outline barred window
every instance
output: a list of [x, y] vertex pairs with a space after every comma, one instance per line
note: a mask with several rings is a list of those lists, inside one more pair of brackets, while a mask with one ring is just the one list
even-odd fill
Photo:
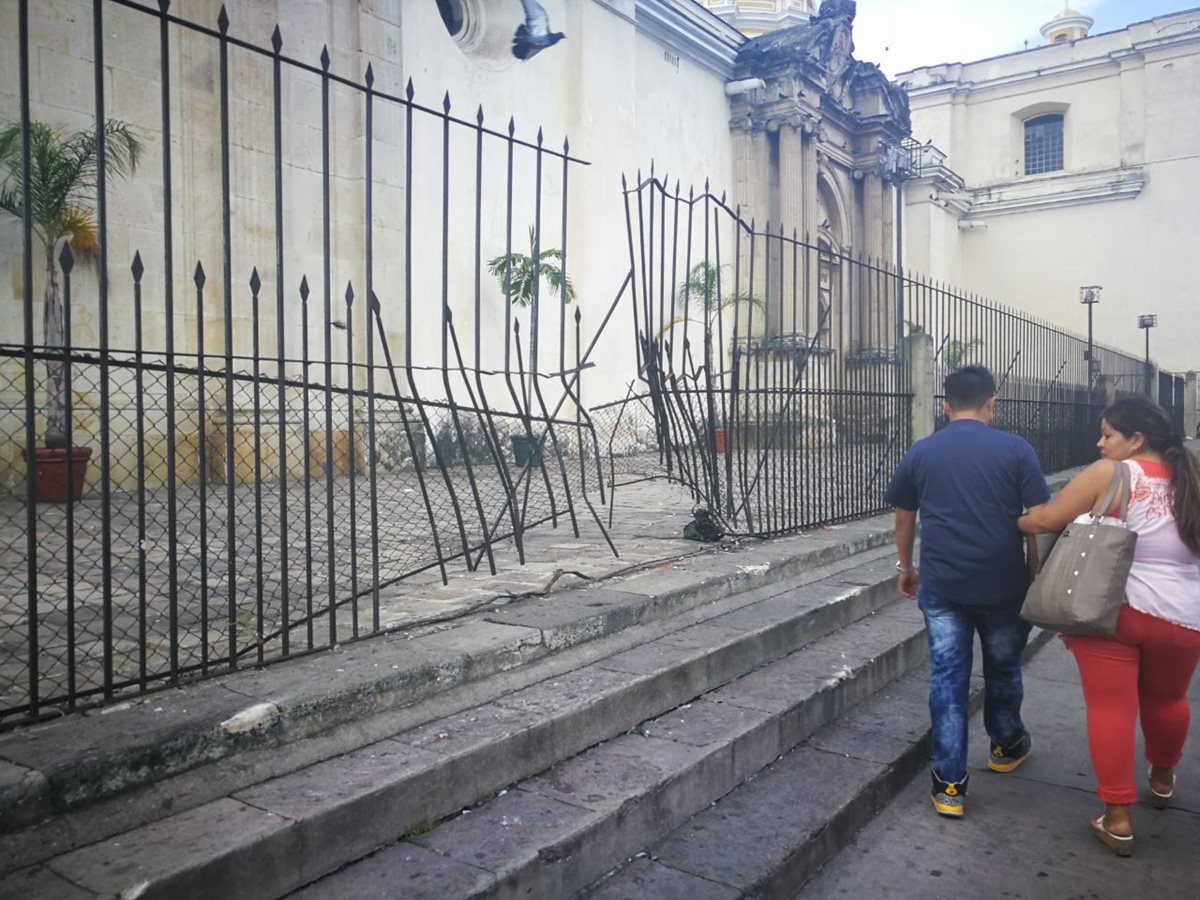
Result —
[[1024, 150], [1025, 174], [1030, 175], [1063, 170], [1063, 132], [1064, 118], [1062, 114], [1048, 114], [1026, 120], [1024, 124]]

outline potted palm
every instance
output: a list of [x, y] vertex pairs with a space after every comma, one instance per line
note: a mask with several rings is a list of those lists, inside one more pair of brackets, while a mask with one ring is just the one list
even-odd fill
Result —
[[955, 371], [963, 367], [966, 363], [968, 357], [974, 350], [984, 347], [984, 342], [980, 339], [974, 338], [966, 341], [952, 339], [947, 342], [944, 349], [944, 358], [946, 366], [949, 370]]
[[[81, 497], [91, 447], [72, 447], [72, 485], [66, 485], [67, 404], [64, 360], [53, 352], [65, 347], [64, 312], [55, 257], [60, 245], [66, 240], [77, 258], [86, 259], [97, 251], [100, 239], [94, 217], [94, 205], [100, 165], [96, 132], [88, 129], [67, 133], [36, 120], [29, 125], [30, 184], [24, 185], [21, 125], [9, 122], [0, 129], [0, 210], [20, 219], [24, 217], [23, 199], [28, 188], [33, 229], [44, 255], [46, 273], [43, 316], [43, 347], [47, 349], [44, 446], [26, 449], [26, 460], [36, 466], [35, 499], [39, 502], [63, 502]], [[125, 177], [135, 170], [143, 149], [140, 141], [126, 123], [111, 120], [105, 123], [105, 174], [111, 178]]]
[[[719, 267], [709, 262], [700, 262], [692, 267], [685, 281], [677, 287], [676, 295], [680, 306], [687, 311], [668, 322], [659, 332], [660, 337], [685, 320], [695, 321], [689, 313], [695, 308], [703, 309], [705, 371], [711, 371], [713, 326], [725, 309], [744, 303], [761, 308], [762, 300], [751, 293], [722, 289], [721, 269], [727, 269], [728, 265]], [[724, 422], [710, 421], [706, 425], [708, 445], [717, 453], [725, 453], [727, 444], [727, 436]]]
[[[530, 254], [515, 252], [498, 256], [489, 261], [488, 270], [497, 280], [501, 290], [517, 307], [530, 308], [540, 283], [544, 282], [551, 296], [560, 294], [565, 305], [575, 300], [575, 290], [569, 278], [560, 266], [564, 255], [559, 248], [539, 249], [535, 227], [529, 226]], [[541, 444], [525, 432], [511, 435], [514, 462], [519, 468], [536, 467], [541, 465]]]
[[[984, 340], [977, 338], [965, 341], [958, 339], [950, 339], [946, 340], [941, 350], [943, 362], [948, 370], [955, 371], [961, 368], [965, 365], [967, 358], [973, 351], [984, 347]], [[905, 323], [909, 330], [909, 335], [918, 335], [927, 333], [922, 325], [906, 319]]]

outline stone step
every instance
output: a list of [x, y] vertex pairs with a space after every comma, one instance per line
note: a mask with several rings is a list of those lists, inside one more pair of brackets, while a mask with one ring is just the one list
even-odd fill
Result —
[[[616, 738], [597, 745], [506, 791], [503, 795], [406, 838], [297, 892], [292, 900], [364, 900], [369, 897], [403, 896], [409, 900], [462, 900], [466, 898], [567, 898], [641, 848], [655, 843], [861, 701], [923, 661], [927, 653], [923, 625], [913, 606], [902, 601], [854, 622], [771, 663], [735, 679]], [[640, 898], [662, 896], [642, 891]]]
[[[915, 671], [897, 680], [837, 721], [820, 729], [809, 739], [653, 845], [646, 845], [629, 861], [579, 893], [574, 900], [640, 900], [648, 897], [699, 900], [736, 900], [742, 898], [793, 900], [806, 882], [847, 844], [859, 829], [929, 764], [928, 674]], [[1045, 644], [1051, 633], [1038, 631], [1030, 643], [1027, 660]], [[972, 710], [982, 703], [982, 678], [975, 674], [972, 691]], [[983, 770], [976, 778], [1004, 777]]]
[[[862, 584], [862, 577], [848, 571], [873, 560], [889, 558], [887, 551], [873, 550], [836, 561], [685, 610], [665, 619], [655, 618], [538, 658], [478, 680], [454, 685], [425, 699], [396, 709], [370, 713], [321, 732], [279, 744], [261, 743], [176, 775], [149, 782], [50, 817], [39, 824], [0, 836], [0, 875], [126, 831], [174, 812], [182, 812], [246, 787], [357, 749], [434, 720], [477, 706], [528, 686], [609, 657], [719, 615], [840, 575], [846, 589]], [[538, 624], [538, 632], [553, 635], [564, 624], [561, 602], [574, 607], [576, 599], [567, 594], [514, 606], [501, 612], [530, 618], [537, 611], [547, 620]], [[676, 584], [688, 574], [687, 565], [713, 563], [707, 556], [677, 563], [664, 573], [648, 573], [637, 582], [641, 588], [665, 578]], [[62, 743], [70, 732], [56, 731], [50, 744], [50, 768], [61, 771], [72, 758], [71, 745]], [[82, 739], [74, 754], [88, 767], [92, 747]], [[303, 680], [292, 691], [293, 698], [305, 697]], [[727, 563], [725, 557], [742, 560], [741, 553], [725, 553], [718, 561]], [[486, 628], [519, 628], [484, 621]], [[595, 614], [590, 598], [582, 615]], [[357, 675], [349, 662], [339, 666]], [[712, 576], [707, 572], [692, 575], [698, 579]], [[155, 734], [146, 739], [153, 746]], [[46, 734], [37, 743], [46, 744]], [[117, 735], [121, 744], [127, 736]]]
[[[685, 611], [670, 619], [627, 628], [624, 636], [640, 635], [640, 642], [500, 695], [473, 706], [380, 735], [354, 751], [223, 793], [180, 813], [161, 809], [156, 820], [51, 858], [15, 874], [3, 885], [35, 879], [64, 880], [84, 896], [110, 896], [133, 890], [140, 897], [271, 898], [281, 896], [333, 870], [596, 745], [873, 613], [894, 600], [894, 577], [889, 554], [799, 587], [783, 580]], [[520, 622], [512, 628], [549, 629], [562, 617], [554, 601], [539, 601], [498, 612], [494, 625]]]
[[[245, 670], [0, 734], [0, 872], [28, 858], [24, 839], [6, 840], [10, 835], [50, 821], [47, 839], [63, 840], [62, 817], [113, 799], [100, 813], [98, 820], [129, 822], [126, 801], [132, 793], [189, 771], [285, 746], [340, 728], [353, 732], [371, 715], [413, 706], [617, 634], [631, 627], [670, 621], [690, 611], [743, 593], [790, 582], [801, 584], [815, 568], [846, 563], [858, 554], [885, 548], [892, 540], [891, 524], [883, 517], [793, 537], [711, 550], [582, 588], [486, 609], [446, 624], [380, 636], [256, 670]], [[177, 803], [205, 793], [202, 778], [192, 791], [155, 798], [155, 802]], [[88, 826], [73, 822], [67, 834], [95, 835]]]

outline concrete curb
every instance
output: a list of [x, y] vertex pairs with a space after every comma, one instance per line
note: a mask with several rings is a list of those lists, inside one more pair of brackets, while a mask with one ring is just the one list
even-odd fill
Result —
[[[45, 818], [246, 751], [283, 745], [377, 712], [403, 706], [639, 624], [661, 620], [712, 601], [774, 583], [808, 570], [888, 545], [894, 536], [889, 519], [879, 517], [835, 528], [679, 560], [627, 578], [523, 601], [496, 611], [471, 615], [452, 625], [420, 635], [385, 635], [256, 670], [244, 670], [94, 711], [28, 727], [0, 736], [0, 804], [7, 810], [0, 831], [15, 831]], [[260, 715], [253, 727], [240, 729], [228, 724], [252, 709], [270, 704], [270, 715]]]

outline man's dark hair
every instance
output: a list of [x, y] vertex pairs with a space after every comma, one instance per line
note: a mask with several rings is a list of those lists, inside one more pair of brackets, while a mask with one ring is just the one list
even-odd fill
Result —
[[944, 383], [944, 397], [953, 411], [969, 410], [979, 410], [996, 394], [996, 384], [993, 376], [989, 370], [982, 366], [973, 365], [961, 368], [947, 376]]

